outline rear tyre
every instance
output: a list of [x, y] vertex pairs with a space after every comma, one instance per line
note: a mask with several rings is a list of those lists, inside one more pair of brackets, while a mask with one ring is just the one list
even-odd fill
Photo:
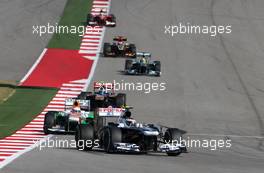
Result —
[[49, 111], [45, 114], [44, 123], [43, 130], [45, 134], [49, 134], [52, 133], [48, 130], [51, 128], [55, 125], [55, 112], [53, 111]]
[[133, 55], [133, 56], [130, 57], [135, 58], [136, 58], [136, 51], [137, 53], [135, 44], [131, 44], [130, 46], [130, 50]]
[[115, 152], [114, 145], [114, 143], [121, 142], [122, 142], [122, 133], [121, 129], [120, 129], [116, 127], [110, 126], [112, 127], [107, 127], [104, 132], [104, 138], [103, 136], [104, 141], [103, 139], [104, 150], [108, 153], [110, 153]]
[[88, 124], [79, 124], [76, 128], [75, 136], [76, 146], [78, 150], [83, 150], [87, 151], [92, 150], [94, 142], [94, 129], [92, 125]]
[[77, 99], [84, 100], [86, 100], [87, 94], [87, 92], [82, 92], [78, 95]]
[[116, 19], [115, 15], [111, 14], [109, 15], [111, 18], [111, 22], [114, 22], [115, 24], [111, 27], [115, 27], [116, 26]]
[[161, 68], [161, 62], [159, 61], [154, 61], [155, 67], [155, 71], [158, 72], [156, 76], [160, 76]]
[[117, 94], [116, 99], [116, 107], [120, 108], [121, 107], [126, 105], [126, 94], [122, 93], [118, 93], [120, 94]]
[[110, 53], [112, 52], [110, 43], [104, 43], [103, 49], [103, 53], [104, 57], [109, 57]]

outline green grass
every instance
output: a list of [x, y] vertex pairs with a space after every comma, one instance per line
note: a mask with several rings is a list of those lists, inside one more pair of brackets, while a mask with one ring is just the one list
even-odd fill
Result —
[[0, 103], [1, 103], [7, 99], [13, 94], [14, 90], [15, 87], [17, 83], [14, 81], [8, 81], [0, 80]]
[[[59, 23], [60, 26], [70, 26], [68, 27], [75, 26], [84, 26], [86, 21], [86, 17], [89, 12], [91, 8], [92, 2], [92, 0], [68, 0], [64, 10], [63, 14]], [[69, 34], [64, 33], [58, 34], [60, 33], [55, 33], [57, 34], [54, 34], [48, 45], [48, 48], [58, 48], [71, 49], [75, 49], [75, 50], [79, 49], [81, 41], [81, 36], [78, 35], [80, 34], [73, 34], [67, 33]]]
[[21, 128], [26, 124], [28, 123], [43, 110], [56, 93], [58, 91], [55, 89], [40, 89], [34, 88], [36, 89], [28, 88], [17, 88], [12, 96], [6, 101], [0, 104], [0, 139], [6, 136], [8, 136], [15, 132], [17, 130]]

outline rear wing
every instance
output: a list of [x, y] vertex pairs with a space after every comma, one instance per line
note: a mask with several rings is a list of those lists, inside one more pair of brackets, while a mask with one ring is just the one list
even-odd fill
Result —
[[94, 82], [94, 92], [101, 90], [99, 89], [104, 89], [108, 92], [114, 93], [114, 84], [112, 83], [96, 82]]
[[101, 117], [119, 117], [123, 115], [124, 111], [124, 109], [122, 108], [111, 108], [107, 107], [109, 108], [98, 108], [97, 113], [98, 116]]
[[105, 8], [94, 8], [95, 9], [92, 11], [97, 12], [107, 13], [107, 9]]
[[90, 110], [90, 100], [84, 100], [69, 98], [71, 99], [66, 99], [65, 102], [65, 110], [69, 110], [75, 107], [76, 107], [75, 102], [78, 102], [78, 108], [79, 106], [81, 110]]
[[151, 57], [151, 53], [149, 52], [137, 52], [137, 57], [142, 58], [140, 57], [144, 57], [150, 59]]
[[117, 36], [112, 39], [115, 41], [127, 41], [127, 38], [123, 36]]

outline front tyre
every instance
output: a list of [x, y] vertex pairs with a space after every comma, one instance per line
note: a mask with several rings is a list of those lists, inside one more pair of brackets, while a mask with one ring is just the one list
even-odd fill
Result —
[[109, 57], [112, 52], [112, 51], [110, 43], [104, 43], [103, 49], [103, 53], [104, 57]]
[[44, 134], [48, 134], [52, 133], [48, 130], [51, 128], [55, 125], [55, 113], [54, 111], [50, 111], [46, 113], [45, 116], [44, 120], [44, 124], [43, 128]]
[[[182, 138], [182, 134], [180, 130], [176, 128], [168, 128], [165, 133], [164, 136], [164, 141], [165, 143], [178, 144], [181, 142]], [[167, 152], [167, 155], [170, 156], [177, 156], [181, 154], [182, 153], [182, 149], [180, 147], [179, 150], [172, 152]], [[187, 152], [187, 149], [186, 150]]]
[[75, 136], [76, 146], [78, 150], [83, 150], [87, 151], [92, 150], [94, 142], [94, 129], [92, 125], [88, 124], [79, 124], [76, 128]]
[[121, 142], [122, 142], [122, 133], [121, 129], [120, 129], [116, 127], [107, 127], [104, 131], [103, 141], [104, 149], [107, 153], [111, 153], [115, 151], [114, 144], [114, 143]]

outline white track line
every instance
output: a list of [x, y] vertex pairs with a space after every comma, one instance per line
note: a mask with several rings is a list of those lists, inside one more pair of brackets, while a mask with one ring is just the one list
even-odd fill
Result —
[[28, 72], [22, 79], [20, 82], [21, 85], [31, 74], [37, 66], [42, 59], [45, 54], [47, 50], [46, 48], [45, 48], [39, 57], [35, 62]]

